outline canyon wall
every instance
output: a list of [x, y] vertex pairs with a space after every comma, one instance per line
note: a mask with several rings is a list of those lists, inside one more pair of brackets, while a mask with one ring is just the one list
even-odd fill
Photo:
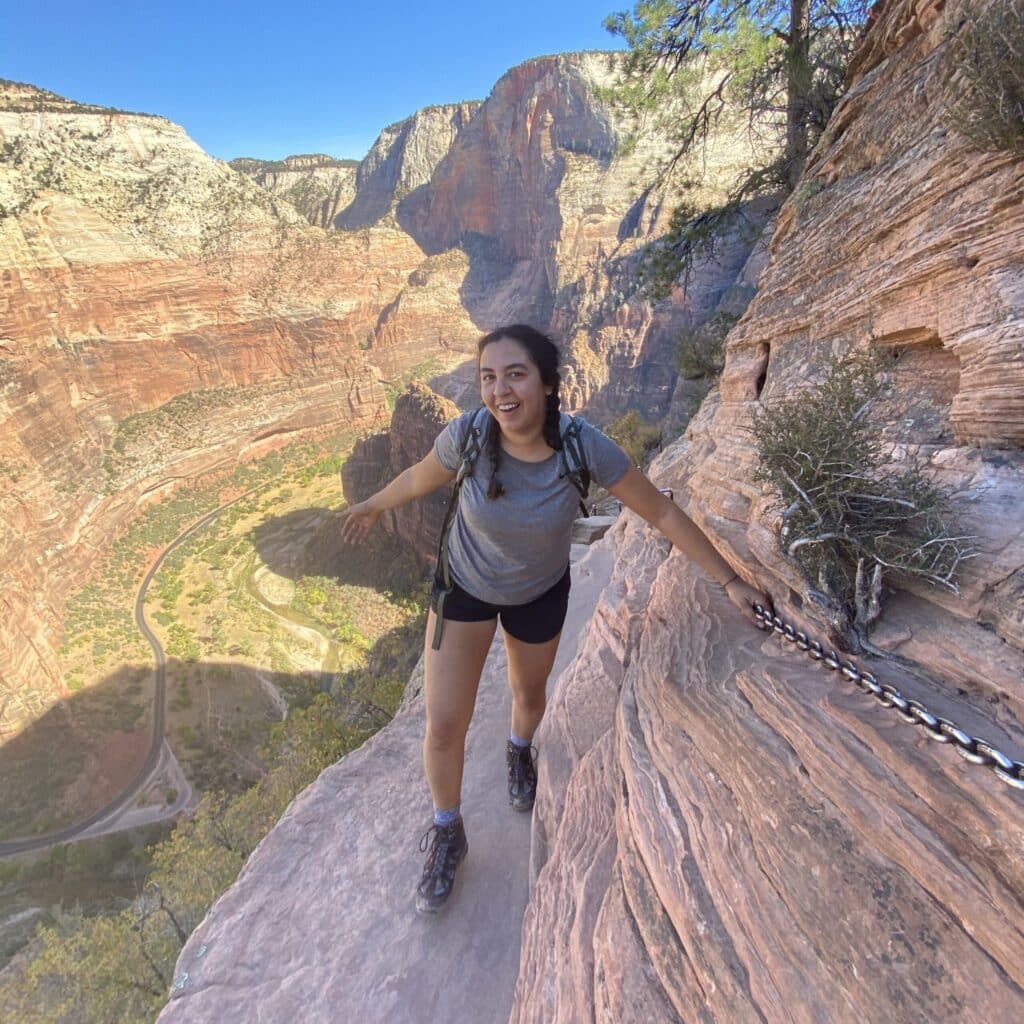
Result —
[[[412, 854], [397, 853], [403, 880], [380, 873], [381, 848], [391, 851], [406, 814], [419, 729], [415, 703], [358, 756], [341, 762], [301, 796], [183, 951], [168, 1020], [254, 1013], [255, 1000], [327, 1021], [352, 1006], [387, 1019], [452, 1005], [474, 1005], [478, 1019], [571, 1024], [692, 1021], [906, 1022], [1016, 1020], [1024, 1014], [1024, 807], [1018, 790], [941, 744], [777, 636], [759, 633], [716, 585], [642, 521], [627, 512], [608, 536], [617, 560], [571, 663], [555, 682], [540, 732], [540, 789], [532, 820], [531, 895], [521, 927], [481, 879], [518, 870], [507, 825], [476, 837], [446, 915], [426, 923], [411, 915]], [[978, 547], [956, 594], [891, 577], [862, 668], [1015, 758], [1024, 758], [1024, 537], [1018, 512], [1024, 496], [1019, 410], [1024, 389], [1024, 216], [1021, 160], [972, 150], [944, 115], [957, 84], [941, 1], [891, 0], [876, 8], [843, 101], [760, 255], [736, 255], [741, 295], [714, 288], [707, 307], [752, 302], [728, 339], [722, 383], [651, 469], [742, 576], [769, 594], [781, 616], [820, 637], [825, 623], [816, 596], [778, 549], [778, 509], [756, 475], [751, 417], [821, 378], [835, 353], [874, 350], [892, 355], [890, 396], [875, 408], [897, 464], [916, 457], [946, 486]], [[364, 941], [339, 949], [336, 911], [310, 932], [292, 919], [272, 934], [274, 968], [256, 978], [249, 969], [248, 923], [272, 919], [280, 900], [329, 891], [335, 879], [364, 879], [351, 896], [387, 959], [366, 961]], [[296, 842], [334, 851], [331, 814], [346, 787], [376, 809], [350, 862], [310, 887], [292, 871]], [[513, 1002], [479, 1005], [479, 982], [459, 1002], [461, 980], [498, 961], [501, 936], [522, 951]], [[537, 264], [508, 241], [506, 250], [461, 236], [473, 268], [513, 257], [524, 295], [539, 295]], [[472, 790], [471, 821], [485, 822], [502, 780], [496, 766], [483, 796]], [[444, 987], [408, 986], [426, 958], [451, 967]], [[338, 987], [332, 965], [355, 957], [354, 984]], [[466, 953], [467, 922], [487, 941]], [[601, 373], [595, 334], [588, 329], [583, 342]], [[474, 770], [498, 748], [476, 751], [469, 749]], [[429, 203], [419, 226], [431, 231]]]
[[[358, 442], [342, 468], [342, 484], [346, 503], [350, 506], [366, 499], [396, 478], [400, 473], [422, 459], [431, 451], [436, 437], [459, 412], [457, 406], [415, 381], [397, 400], [388, 430], [368, 437]], [[412, 549], [424, 568], [432, 567], [437, 553], [438, 540], [451, 494], [451, 487], [446, 488], [411, 504], [384, 514], [379, 527], [402, 538]]]
[[[535, 813], [531, 902], [524, 921], [521, 969], [511, 1020], [518, 1022], [682, 1020], [924, 1021], [1020, 1017], [1024, 1009], [1023, 805], [1018, 791], [936, 742], [785, 642], [755, 633], [712, 585], [631, 516], [617, 530], [620, 557], [572, 670], [562, 677], [538, 740], [546, 768]], [[895, 350], [894, 389], [883, 417], [898, 461], [916, 455], [955, 495], [954, 503], [980, 547], [956, 594], [895, 577], [885, 595], [883, 619], [871, 637], [878, 655], [856, 659], [862, 667], [1019, 760], [1024, 754], [1024, 532], [1017, 512], [1024, 497], [1020, 428], [1024, 381], [1024, 216], [1021, 161], [1007, 154], [974, 152], [944, 119], [955, 79], [941, 2], [893, 0], [880, 10], [855, 66], [850, 88], [777, 224], [756, 298], [729, 337], [722, 386], [653, 469], [741, 575], [770, 593], [781, 615], [821, 637], [824, 628], [813, 596], [777, 548], [778, 513], [754, 475], [751, 414], [819, 378], [833, 353], [854, 349]]]
[[424, 256], [418, 246], [400, 230], [384, 229], [329, 235], [305, 224], [297, 212], [200, 150], [180, 128], [161, 118], [79, 107], [35, 90], [8, 84], [0, 95], [0, 282], [0, 467], [5, 483], [0, 500], [0, 562], [3, 574], [0, 662], [4, 663], [0, 734], [16, 731], [63, 692], [57, 655], [64, 601], [88, 578], [93, 561], [140, 510], [183, 481], [194, 480], [310, 430], [381, 427], [389, 416], [379, 373], [359, 347]]
[[337, 216], [333, 223], [338, 229], [351, 229], [369, 226], [384, 220], [396, 224], [395, 211], [399, 203], [416, 190], [427, 186], [438, 164], [447, 154], [456, 138], [470, 121], [480, 106], [476, 100], [462, 103], [425, 107], [408, 118], [384, 128], [366, 156], [359, 164], [355, 183], [356, 194], [351, 204]]
[[[604, 54], [576, 54], [534, 59], [504, 75], [486, 101], [430, 108], [385, 131], [357, 171], [320, 156], [293, 157], [278, 164], [242, 159], [239, 172], [203, 153], [181, 128], [162, 118], [87, 106], [14, 82], [0, 86], [0, 472], [7, 484], [0, 499], [2, 597], [0, 736], [15, 733], [65, 693], [59, 650], [66, 601], [89, 580], [97, 561], [144, 507], [190, 481], [225, 472], [241, 460], [315, 431], [379, 429], [388, 420], [387, 395], [415, 375], [449, 396], [473, 402], [472, 346], [478, 335], [499, 323], [525, 319], [553, 329], [567, 343], [566, 407], [589, 403], [599, 418], [636, 406], [652, 417], [666, 411], [677, 382], [673, 351], [678, 328], [708, 317], [729, 294], [737, 274], [753, 281], [748, 240], [729, 246], [722, 266], [703, 267], [693, 286], [656, 307], [636, 293], [635, 269], [641, 248], [663, 229], [677, 186], [643, 187], [668, 149], [658, 136], [644, 137], [629, 156], [616, 151], [629, 126], [598, 94], [615, 80], [614, 58]], [[725, 172], [745, 157], [744, 147], [724, 131], [710, 165]]]

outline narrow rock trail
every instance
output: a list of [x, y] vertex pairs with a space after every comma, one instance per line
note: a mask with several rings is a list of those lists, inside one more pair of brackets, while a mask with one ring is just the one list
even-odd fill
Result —
[[[483, 676], [467, 744], [462, 804], [470, 847], [448, 906], [434, 918], [415, 914], [414, 893], [424, 858], [418, 844], [431, 819], [431, 803], [422, 771], [423, 708], [415, 699], [383, 730], [326, 772], [294, 801], [282, 819], [256, 850], [235, 884], [217, 903], [190, 938], [179, 958], [171, 1000], [159, 1018], [161, 1024], [228, 1020], [409, 1022], [447, 1020], [488, 1024], [508, 1021], [519, 964], [521, 924], [529, 893], [530, 816], [512, 812], [507, 800], [504, 753], [509, 728], [510, 702], [503, 642], [497, 636]], [[579, 637], [611, 573], [614, 551], [609, 539], [589, 549], [574, 548], [573, 589], [561, 647], [549, 687], [574, 656]]]

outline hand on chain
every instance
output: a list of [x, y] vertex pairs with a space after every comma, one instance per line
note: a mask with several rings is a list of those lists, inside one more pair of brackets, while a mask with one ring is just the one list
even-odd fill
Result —
[[364, 541], [380, 518], [381, 512], [368, 508], [368, 502], [360, 502], [342, 511], [343, 521], [341, 532], [341, 540], [346, 543], [354, 543]]

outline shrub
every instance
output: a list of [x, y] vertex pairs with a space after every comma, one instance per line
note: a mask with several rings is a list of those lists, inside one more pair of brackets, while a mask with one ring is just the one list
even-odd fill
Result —
[[1024, 0], [994, 0], [978, 13], [974, 5], [958, 4], [950, 15], [949, 32], [952, 38], [955, 64], [962, 90], [950, 104], [949, 117], [953, 126], [969, 138], [975, 146], [985, 151], [1001, 150], [1024, 155]]
[[787, 558], [797, 565], [807, 584], [807, 598], [824, 607], [836, 644], [853, 652], [861, 649], [869, 627], [880, 615], [882, 585], [886, 574], [916, 578], [957, 592], [956, 575], [964, 560], [972, 556], [970, 539], [960, 533], [949, 514], [947, 495], [912, 462], [900, 470], [891, 461], [892, 448], [869, 414], [887, 389], [877, 357], [850, 356], [832, 361], [823, 380], [756, 415], [752, 428], [760, 460], [754, 478], [768, 483], [778, 492], [782, 518], [780, 545]]
[[694, 379], [706, 377], [714, 378], [718, 376], [724, 367], [724, 343], [726, 335], [739, 318], [735, 315], [723, 312], [717, 314], [701, 326], [683, 331], [679, 337], [676, 350], [677, 369], [685, 379]]
[[619, 444], [628, 455], [633, 463], [638, 466], [642, 465], [648, 452], [657, 447], [661, 442], [662, 433], [660, 426], [650, 424], [643, 420], [636, 411], [632, 410], [605, 426], [605, 433]]

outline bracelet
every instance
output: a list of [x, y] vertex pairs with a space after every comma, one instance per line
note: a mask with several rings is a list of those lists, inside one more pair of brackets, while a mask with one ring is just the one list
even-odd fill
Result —
[[738, 573], [734, 573], [732, 577], [723, 583], [720, 584], [723, 589], [727, 589], [728, 586], [734, 581], [740, 578]]

